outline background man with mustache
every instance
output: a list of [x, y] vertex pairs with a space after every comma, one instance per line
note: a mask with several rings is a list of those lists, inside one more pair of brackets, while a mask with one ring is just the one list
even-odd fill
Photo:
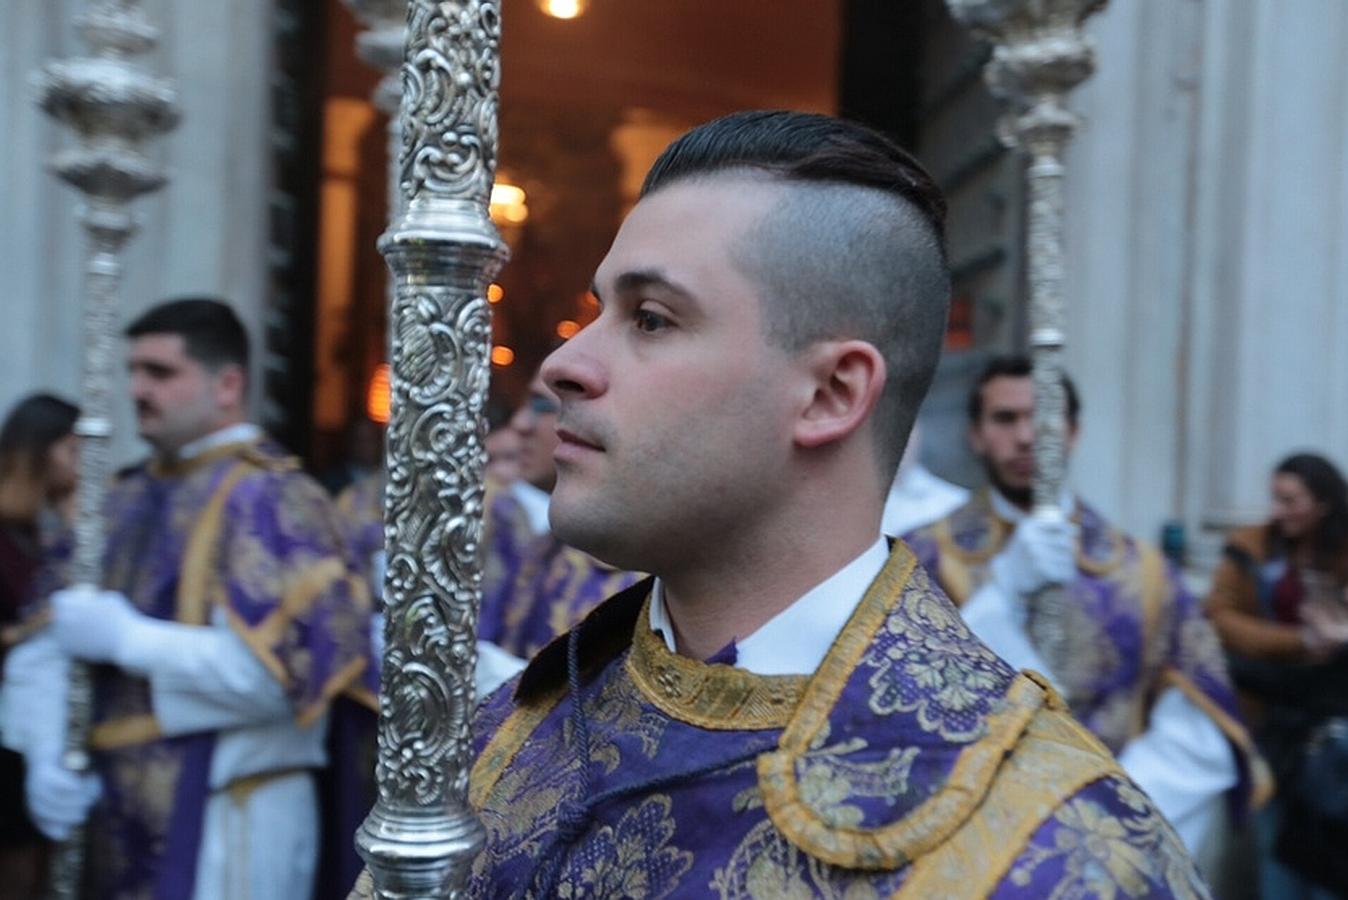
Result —
[[[53, 623], [47, 631], [12, 652], [7, 662], [5, 737], [28, 757], [28, 803], [49, 836], [60, 839], [89, 814], [88, 897], [247, 897], [287, 900], [311, 895], [318, 858], [319, 813], [313, 772], [324, 765], [328, 704], [345, 690], [362, 696], [360, 677], [369, 675], [369, 594], [349, 571], [326, 493], [244, 416], [249, 348], [243, 327], [229, 306], [210, 298], [187, 298], [155, 306], [128, 327], [131, 388], [141, 435], [153, 448], [152, 459], [120, 476], [109, 497], [103, 591], [64, 590], [51, 597]], [[71, 658], [96, 663], [93, 775], [79, 776], [63, 768], [65, 671]]]
[[[1225, 793], [1234, 792], [1238, 805], [1248, 799], [1254, 758], [1251, 740], [1240, 722], [1220, 646], [1200, 607], [1156, 550], [1113, 528], [1096, 510], [1066, 491], [1062, 497], [1063, 519], [1049, 522], [1030, 515], [1034, 472], [1034, 391], [1029, 358], [1013, 356], [991, 359], [972, 389], [968, 408], [970, 445], [985, 466], [990, 486], [954, 512], [906, 538], [920, 559], [956, 603], [974, 632], [1011, 664], [1045, 673], [1066, 694], [1074, 714], [1118, 756], [1125, 770], [1144, 788], [1195, 854], [1221, 813]], [[1068, 595], [1063, 621], [1051, 625], [1065, 636], [1065, 658], [1052, 657], [1031, 624], [1032, 597], [1049, 585], [1064, 585]], [[1076, 442], [1080, 401], [1072, 381], [1066, 379], [1069, 450]]]

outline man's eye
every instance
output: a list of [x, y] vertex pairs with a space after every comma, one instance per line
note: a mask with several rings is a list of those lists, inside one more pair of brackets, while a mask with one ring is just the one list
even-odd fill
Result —
[[634, 322], [637, 330], [647, 333], [653, 333], [669, 326], [670, 322], [666, 317], [646, 309], [637, 309], [634, 314]]

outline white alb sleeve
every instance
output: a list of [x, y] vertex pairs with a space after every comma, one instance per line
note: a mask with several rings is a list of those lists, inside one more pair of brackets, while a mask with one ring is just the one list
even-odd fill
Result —
[[25, 756], [31, 762], [41, 759], [60, 760], [65, 745], [68, 683], [70, 661], [50, 634], [41, 633], [11, 649], [4, 662], [3, 693], [0, 697], [0, 741], [6, 747]]
[[1234, 751], [1228, 739], [1211, 719], [1177, 688], [1171, 687], [1162, 693], [1153, 707], [1146, 731], [1128, 743], [1119, 755], [1119, 761], [1126, 772], [1151, 798], [1159, 810], [1175, 829], [1191, 853], [1199, 851], [1207, 834], [1222, 813], [1224, 793], [1237, 783], [1238, 773]]
[[126, 667], [150, 680], [152, 710], [165, 736], [227, 729], [293, 719], [294, 712], [281, 683], [245, 644], [218, 616], [216, 625], [198, 626], [158, 621], [136, 630], [135, 645], [125, 653]]

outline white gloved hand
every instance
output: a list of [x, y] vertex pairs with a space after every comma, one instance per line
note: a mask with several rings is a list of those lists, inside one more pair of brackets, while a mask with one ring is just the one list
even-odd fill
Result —
[[51, 598], [53, 636], [64, 652], [72, 657], [92, 662], [111, 663], [124, 668], [143, 669], [150, 663], [141, 657], [153, 657], [153, 652], [146, 652], [148, 644], [153, 646], [157, 632], [167, 624], [141, 613], [119, 592], [77, 587], [55, 592]]
[[1076, 576], [1076, 548], [1079, 530], [1076, 524], [1065, 518], [1048, 519], [1029, 515], [1019, 523], [1007, 545], [990, 563], [991, 576], [1004, 591], [1014, 596], [1024, 598], [1032, 595], [1049, 584], [1066, 584]]
[[50, 758], [31, 761], [25, 776], [25, 794], [30, 815], [35, 826], [48, 838], [55, 841], [65, 840], [74, 828], [85, 821], [91, 808], [101, 794], [101, 785], [96, 775], [75, 773]]

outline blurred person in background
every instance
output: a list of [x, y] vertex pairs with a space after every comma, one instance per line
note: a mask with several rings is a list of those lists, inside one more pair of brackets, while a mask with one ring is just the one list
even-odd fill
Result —
[[923, 443], [921, 423], [917, 422], [914, 426], [885, 502], [882, 520], [882, 534], [893, 537], [898, 537], [943, 518], [968, 501], [971, 493], [966, 489], [936, 476], [922, 462]]
[[550, 496], [558, 477], [553, 454], [558, 445], [557, 422], [560, 401], [539, 370], [534, 375], [525, 398], [510, 419], [509, 430], [517, 436], [516, 479], [489, 500], [487, 537], [489, 556], [485, 572], [479, 636], [518, 658], [529, 658], [558, 635], [565, 632], [605, 598], [633, 584], [639, 576], [613, 568], [553, 536], [549, 521]]
[[[1157, 549], [1122, 532], [1066, 487], [1057, 501], [1063, 515], [1052, 522], [1031, 514], [1035, 471], [1034, 390], [1031, 361], [1022, 355], [990, 359], [969, 395], [969, 444], [984, 465], [991, 485], [939, 522], [906, 537], [920, 560], [957, 604], [972, 631], [1015, 667], [1041, 672], [1063, 691], [1074, 715], [1117, 755], [1124, 770], [1144, 789], [1196, 855], [1220, 824], [1224, 801], [1240, 811], [1253, 792], [1261, 801], [1269, 782], [1240, 721], [1220, 646], [1198, 603]], [[1057, 622], [1037, 622], [1038, 595], [1051, 585], [1061, 585], [1067, 596]], [[1080, 401], [1073, 383], [1064, 374], [1067, 426], [1065, 450], [1070, 454], [1078, 433]]]
[[1348, 841], [1348, 634], [1348, 489], [1339, 470], [1323, 456], [1305, 453], [1288, 457], [1275, 468], [1271, 480], [1272, 515], [1267, 523], [1230, 532], [1207, 602], [1207, 611], [1230, 657], [1231, 670], [1260, 748], [1273, 767], [1278, 786], [1276, 797], [1256, 820], [1262, 896], [1282, 900], [1348, 895], [1348, 866], [1342, 852]]
[[[17, 403], [0, 427], [0, 662], [25, 631], [20, 621], [40, 592], [40, 572], [48, 561], [46, 551], [67, 523], [77, 478], [78, 440], [73, 433], [79, 410], [70, 403], [48, 394], [35, 394]], [[29, 898], [38, 896], [45, 868], [46, 842], [27, 814], [23, 791], [24, 767], [20, 754], [0, 748], [0, 898]]]
[[[25, 795], [35, 823], [47, 836], [60, 841], [87, 818], [84, 897], [97, 900], [163, 897], [289, 899], [309, 896], [318, 866], [321, 824], [314, 773], [325, 766], [329, 704], [355, 688], [369, 666], [368, 599], [347, 566], [328, 495], [246, 416], [249, 351], [246, 331], [229, 305], [211, 298], [183, 298], [155, 306], [127, 327], [129, 383], [140, 435], [153, 451], [145, 462], [120, 472], [105, 503], [106, 548], [99, 589], [79, 585], [50, 595], [51, 625], [13, 649], [6, 660], [5, 741], [26, 757]], [[66, 674], [73, 659], [94, 664], [90, 772], [78, 773], [64, 767]]]

